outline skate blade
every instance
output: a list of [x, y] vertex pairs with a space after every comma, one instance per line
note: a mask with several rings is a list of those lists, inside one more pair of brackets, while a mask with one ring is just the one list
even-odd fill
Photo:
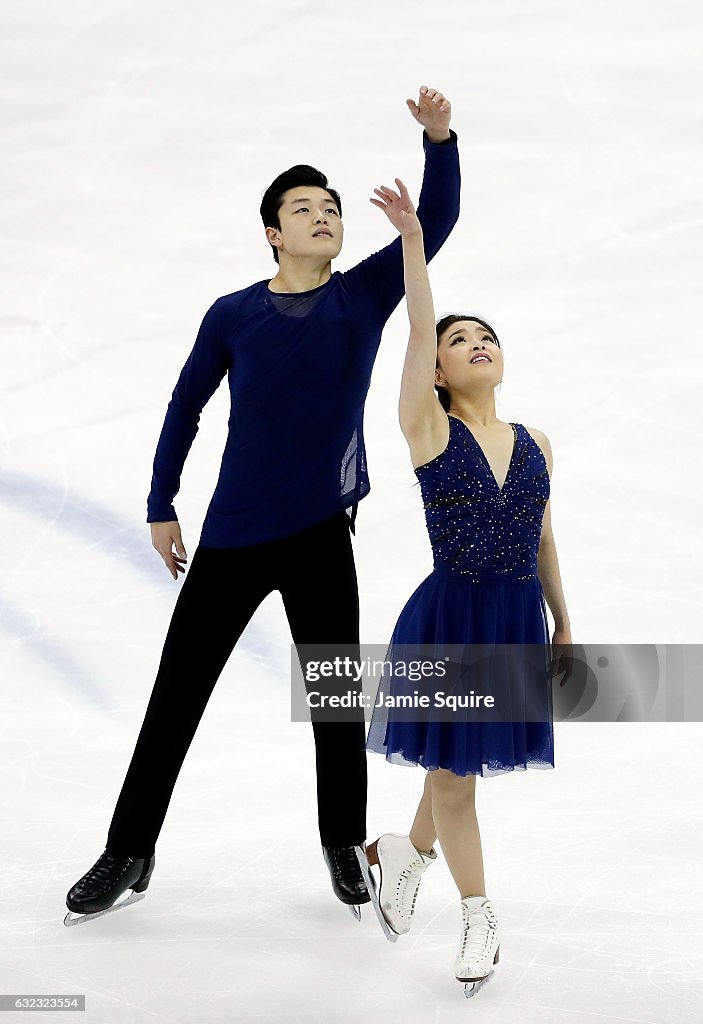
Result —
[[361, 921], [361, 905], [348, 905], [351, 912], [356, 919], [356, 920]]
[[69, 911], [66, 915], [63, 922], [65, 926], [70, 927], [108, 914], [144, 899], [146, 894], [132, 891], [131, 895], [127, 898], [102, 911], [90, 913], [79, 914]]
[[373, 907], [382, 929], [389, 942], [397, 942], [398, 936], [390, 927], [382, 911], [379, 900], [375, 880], [372, 875], [370, 869], [366, 856], [365, 850], [360, 846], [354, 846], [357, 857]]
[[471, 998], [494, 976], [494, 972], [492, 969], [484, 978], [474, 981], [463, 981], [465, 988], [465, 993], [466, 998]]

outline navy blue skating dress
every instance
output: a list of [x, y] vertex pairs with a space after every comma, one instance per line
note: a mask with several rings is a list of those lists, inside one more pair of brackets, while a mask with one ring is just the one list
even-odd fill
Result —
[[[500, 489], [484, 453], [469, 427], [459, 418], [449, 414], [449, 440], [445, 451], [415, 470], [423, 497], [426, 523], [433, 551], [433, 571], [416, 589], [401, 612], [392, 635], [386, 658], [390, 660], [407, 644], [531, 645], [523, 650], [538, 651], [538, 705], [541, 713], [522, 714], [514, 695], [510, 721], [454, 720], [427, 712], [422, 721], [412, 721], [388, 707], [375, 706], [365, 748], [383, 755], [392, 763], [447, 769], [458, 775], [479, 774], [486, 777], [516, 770], [554, 767], [549, 634], [543, 590], [536, 572], [543, 515], [551, 487], [543, 451], [522, 424], [513, 423], [513, 450], [504, 485]], [[411, 691], [407, 683], [381, 682], [379, 689]]]

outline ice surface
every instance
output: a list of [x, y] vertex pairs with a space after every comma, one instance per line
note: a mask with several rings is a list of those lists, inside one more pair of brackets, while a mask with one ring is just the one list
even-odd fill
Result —
[[[3, 158], [0, 164], [4, 291], [1, 351], [2, 682], [0, 992], [86, 994], [89, 1022], [415, 1022], [474, 1019], [502, 1024], [670, 1024], [700, 1019], [700, 728], [696, 725], [556, 725], [557, 769], [479, 782], [479, 810], [487, 879], [505, 934], [497, 976], [469, 1007], [451, 971], [461, 928], [458, 896], [443, 858], [423, 879], [414, 929], [391, 947], [368, 909], [358, 925], [332, 894], [317, 837], [312, 733], [289, 718], [289, 632], [278, 593], [261, 605], [218, 683], [180, 776], [157, 850], [159, 862], [144, 902], [74, 929], [63, 929], [64, 893], [98, 856], [143, 715], [178, 588], [151, 547], [144, 511], [153, 454], [168, 400], [205, 310], [216, 297], [276, 273], [257, 211], [263, 190], [278, 172], [299, 161], [323, 168], [344, 201], [345, 243], [332, 269], [345, 269], [392, 239], [394, 230], [368, 197], [399, 175], [417, 199], [422, 171], [421, 131], [404, 102], [426, 84], [450, 97], [460, 148], [463, 185], [461, 219], [429, 270], [437, 312], [470, 311], [494, 324], [507, 359], [497, 415], [545, 430], [554, 450], [552, 518], [574, 637], [579, 642], [693, 643], [700, 639], [701, 163], [701, 13], [694, 2], [536, 2], [292, 4], [5, 2], [2, 11]], [[384, 643], [405, 600], [431, 567], [421, 505], [395, 411], [408, 326], [404, 300], [386, 326], [367, 404], [366, 431], [372, 492], [360, 505], [355, 549], [361, 594], [362, 641]], [[205, 408], [176, 503], [191, 558], [219, 467], [228, 410], [224, 385]], [[409, 829], [424, 775], [369, 754], [368, 836]]]

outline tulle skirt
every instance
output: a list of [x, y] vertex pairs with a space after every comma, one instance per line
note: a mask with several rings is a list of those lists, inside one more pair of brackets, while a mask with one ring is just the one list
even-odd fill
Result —
[[[443, 768], [461, 776], [477, 774], [487, 777], [517, 770], [554, 767], [554, 755], [549, 634], [543, 590], [538, 576], [507, 582], [475, 582], [446, 568], [435, 568], [409, 598], [396, 623], [386, 657], [391, 664], [407, 653], [407, 645], [422, 645], [426, 653], [434, 645], [480, 645], [530, 645], [526, 648], [498, 647], [492, 663], [493, 683], [510, 710], [511, 720], [491, 721], [477, 720], [474, 712], [450, 716], [424, 711], [421, 720], [413, 721], [406, 708], [401, 713], [391, 706], [378, 707], [377, 695], [365, 749], [383, 754], [391, 764], [420, 765], [429, 770]], [[392, 695], [413, 690], [407, 679], [382, 679], [378, 690]], [[529, 713], [525, 713], [523, 680], [519, 676], [529, 669]], [[503, 652], [530, 652], [517, 660], [503, 657]]]

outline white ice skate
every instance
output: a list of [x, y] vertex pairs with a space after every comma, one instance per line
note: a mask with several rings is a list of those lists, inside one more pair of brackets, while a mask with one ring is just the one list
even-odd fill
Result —
[[[398, 935], [406, 934], [410, 929], [421, 878], [428, 865], [438, 858], [434, 848], [427, 854], [417, 851], [408, 836], [395, 833], [385, 833], [366, 848], [362, 870], [368, 873], [367, 886], [376, 912], [386, 937], [391, 941], [396, 941]], [[370, 868], [370, 864], [378, 867], [380, 876], [379, 886]]]
[[486, 896], [469, 896], [461, 900], [463, 927], [460, 948], [455, 961], [455, 977], [465, 984], [465, 996], [470, 999], [493, 975], [493, 965], [499, 961], [500, 938], [495, 912], [491, 902]]

